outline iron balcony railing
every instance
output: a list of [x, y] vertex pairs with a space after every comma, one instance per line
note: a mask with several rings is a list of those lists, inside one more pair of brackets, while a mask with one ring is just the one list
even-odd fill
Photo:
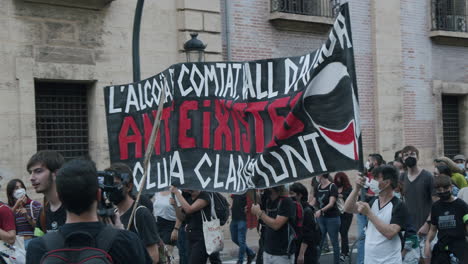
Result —
[[467, 7], [467, 0], [432, 0], [432, 30], [454, 31], [457, 32], [468, 32], [467, 22], [468, 18]]
[[271, 0], [271, 12], [280, 12], [296, 14], [313, 16], [328, 17], [334, 17], [335, 11], [339, 5], [339, 0]]

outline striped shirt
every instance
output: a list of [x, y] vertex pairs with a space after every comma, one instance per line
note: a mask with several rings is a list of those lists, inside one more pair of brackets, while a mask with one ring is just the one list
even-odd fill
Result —
[[[26, 217], [22, 215], [15, 212], [14, 215], [15, 215], [16, 229], [17, 235], [26, 236], [33, 236], [34, 234], [34, 226], [30, 225]], [[28, 199], [27, 204], [23, 205], [26, 209], [29, 216], [35, 220], [39, 219], [39, 214], [42, 207], [42, 204], [36, 201], [35, 201]]]

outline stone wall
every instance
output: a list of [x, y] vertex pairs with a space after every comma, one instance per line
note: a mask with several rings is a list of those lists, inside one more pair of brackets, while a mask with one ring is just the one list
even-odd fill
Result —
[[[74, 5], [80, 2], [82, 7], [59, 6], [55, 0], [5, 0], [0, 2], [0, 75], [0, 147], [0, 172], [4, 179], [1, 185], [5, 186], [8, 180], [15, 177], [22, 178], [29, 186], [29, 178], [25, 166], [30, 156], [36, 152], [34, 80], [49, 80], [59, 82], [84, 82], [89, 88], [89, 141], [90, 155], [100, 169], [109, 165], [109, 158], [103, 94], [103, 87], [112, 84], [132, 83], [132, 31], [136, 0], [101, 1], [111, 3], [99, 8], [87, 8], [86, 4], [97, 1], [68, 1]], [[146, 1], [142, 18], [140, 42], [141, 72], [142, 79], [152, 76], [173, 64], [186, 61], [182, 51], [183, 44], [190, 31], [200, 31], [202, 40], [207, 44], [208, 60], [221, 60], [221, 49], [220, 18], [219, 1], [210, 0], [198, 1], [183, 1], [163, 0], [161, 1]]]

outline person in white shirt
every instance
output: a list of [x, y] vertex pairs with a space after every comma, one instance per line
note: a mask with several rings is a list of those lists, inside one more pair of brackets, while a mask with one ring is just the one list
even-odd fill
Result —
[[399, 233], [404, 227], [406, 222], [407, 212], [406, 207], [402, 201], [394, 196], [394, 190], [398, 184], [398, 172], [396, 168], [392, 166], [384, 165], [375, 169], [373, 173], [375, 177], [370, 182], [370, 187], [376, 196], [369, 199], [366, 202], [362, 201], [356, 202], [360, 193], [360, 189], [364, 186], [366, 179], [359, 176], [355, 187], [345, 203], [344, 210], [349, 213], [360, 213], [367, 216], [369, 221], [366, 232], [364, 264], [402, 264], [401, 245]]
[[171, 191], [163, 191], [155, 194], [155, 199], [153, 204], [154, 212], [153, 212], [156, 219], [159, 235], [165, 244], [169, 254], [172, 256], [173, 247], [175, 246], [178, 238], [178, 231], [181, 225], [181, 221], [177, 219], [175, 210], [174, 206], [170, 203], [171, 195]]

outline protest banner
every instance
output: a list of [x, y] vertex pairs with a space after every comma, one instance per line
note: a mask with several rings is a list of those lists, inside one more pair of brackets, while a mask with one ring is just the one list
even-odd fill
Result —
[[361, 136], [355, 67], [348, 4], [343, 4], [327, 40], [318, 50], [302, 56], [242, 62], [179, 63], [150, 78], [135, 83], [104, 87], [109, 146], [111, 162], [124, 162], [130, 166], [135, 176], [135, 185], [139, 186], [143, 168], [143, 157], [149, 140], [163, 88], [165, 95], [159, 132], [154, 143], [154, 154], [148, 167], [148, 174], [145, 192], [161, 191], [173, 184], [182, 188], [237, 193], [254, 188], [266, 188], [308, 178], [314, 175], [342, 170], [359, 169], [362, 163]]

